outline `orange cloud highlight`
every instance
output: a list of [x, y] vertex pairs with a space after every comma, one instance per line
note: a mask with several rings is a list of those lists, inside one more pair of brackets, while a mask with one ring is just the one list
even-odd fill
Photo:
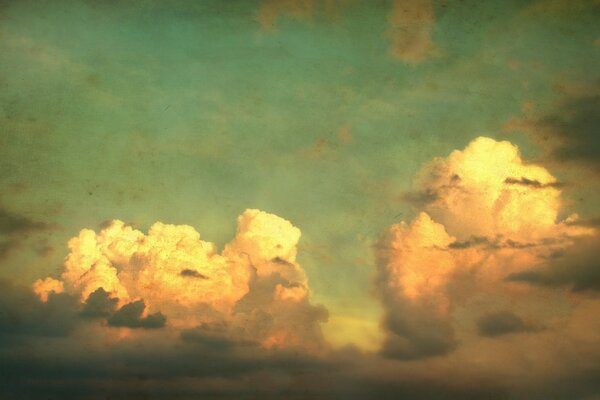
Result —
[[[418, 192], [428, 194], [414, 197], [422, 199], [421, 210], [410, 225], [403, 222], [391, 226], [376, 247], [378, 273], [376, 282], [379, 295], [386, 311], [384, 324], [388, 330], [388, 337], [382, 352], [396, 358], [417, 358], [443, 354], [456, 347], [451, 311], [456, 305], [465, 303], [472, 296], [483, 293], [508, 296], [514, 289], [504, 282], [508, 275], [528, 270], [544, 262], [553, 254], [570, 246], [576, 237], [593, 233], [592, 229], [576, 226], [572, 222], [576, 215], [564, 221], [557, 220], [561, 208], [560, 185], [546, 169], [538, 165], [524, 163], [516, 145], [479, 136], [463, 150], [455, 150], [447, 158], [438, 158], [424, 166], [417, 180]], [[432, 336], [431, 329], [438, 329], [438, 334]]]
[[259, 210], [246, 210], [238, 219], [238, 229], [235, 238], [219, 253], [213, 243], [201, 240], [199, 233], [192, 226], [155, 223], [146, 234], [116, 220], [98, 233], [86, 228], [69, 241], [70, 252], [65, 261], [65, 268], [60, 281], [50, 278], [35, 282], [34, 289], [42, 301], [47, 301], [49, 291], [65, 291], [78, 297], [83, 304], [89, 296], [101, 288], [112, 298], [117, 298], [120, 307], [142, 299], [145, 306], [144, 315], [159, 312], [166, 315], [168, 323], [179, 328], [190, 328], [204, 324], [227, 322], [235, 330], [244, 331], [243, 338], [273, 345], [301, 345], [312, 342], [311, 347], [320, 347], [322, 339], [317, 323], [327, 319], [326, 310], [309, 304], [308, 280], [302, 267], [296, 262], [297, 246], [302, 232], [287, 220]]

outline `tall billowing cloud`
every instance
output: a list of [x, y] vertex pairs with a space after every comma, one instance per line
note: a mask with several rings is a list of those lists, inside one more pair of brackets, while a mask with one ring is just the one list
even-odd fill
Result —
[[493, 296], [511, 291], [504, 282], [509, 275], [522, 272], [542, 264], [552, 255], [570, 246], [575, 238], [592, 233], [590, 229], [579, 227], [572, 223], [576, 215], [563, 222], [557, 220], [561, 207], [559, 182], [542, 166], [525, 163], [521, 158], [517, 147], [508, 142], [481, 137], [471, 142], [465, 149], [453, 151], [447, 158], [438, 158], [424, 166], [417, 179], [417, 193], [407, 197], [421, 200], [417, 217], [409, 224], [403, 222], [391, 226], [376, 248], [378, 274], [376, 283], [385, 311], [384, 325], [387, 330], [387, 338], [382, 350], [385, 355], [396, 358], [419, 358], [447, 353], [456, 347], [457, 343], [453, 321], [453, 312], [456, 306], [465, 303], [470, 296], [483, 293]]
[[433, 194], [432, 201], [424, 205], [424, 210], [441, 223], [454, 235], [463, 240], [471, 236], [495, 237], [499, 235], [515, 240], [526, 240], [554, 235], [557, 227], [556, 221], [560, 208], [560, 188], [556, 179], [542, 166], [524, 163], [516, 146], [506, 141], [498, 142], [492, 139], [481, 137], [474, 140], [463, 151], [455, 150], [446, 158], [438, 158], [423, 169], [417, 183], [421, 191]]
[[227, 325], [230, 332], [245, 340], [255, 341], [266, 347], [304, 346], [317, 350], [324, 345], [318, 323], [327, 320], [326, 309], [309, 304], [309, 289], [306, 274], [296, 260], [297, 246], [301, 234], [299, 229], [280, 217], [257, 210], [246, 210], [238, 219], [238, 230], [234, 239], [219, 253], [213, 243], [201, 240], [199, 233], [192, 226], [155, 223], [146, 235], [116, 219], [98, 233], [86, 228], [69, 241], [70, 252], [65, 261], [65, 267], [60, 280], [48, 278], [34, 282], [34, 290], [43, 301], [47, 300], [50, 293], [66, 292], [79, 298], [84, 307], [83, 315], [107, 317], [108, 325], [133, 328], [160, 328], [166, 324], [179, 329], [192, 329], [198, 326]]
[[436, 223], [425, 213], [421, 213], [409, 226], [405, 222], [392, 226], [380, 242], [377, 251], [377, 259], [378, 269], [377, 288], [386, 311], [384, 323], [388, 333], [383, 349], [383, 353], [394, 358], [410, 359], [445, 353], [453, 348], [455, 344], [451, 327], [446, 320], [449, 307], [448, 301], [443, 292], [444, 286], [455, 267], [454, 258], [443, 250], [454, 240], [447, 233], [442, 225]]

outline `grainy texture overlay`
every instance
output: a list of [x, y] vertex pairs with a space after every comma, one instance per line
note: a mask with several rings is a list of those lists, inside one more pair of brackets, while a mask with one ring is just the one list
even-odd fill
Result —
[[600, 1], [594, 0], [136, 0], [0, 0], [0, 399], [18, 399], [600, 399]]

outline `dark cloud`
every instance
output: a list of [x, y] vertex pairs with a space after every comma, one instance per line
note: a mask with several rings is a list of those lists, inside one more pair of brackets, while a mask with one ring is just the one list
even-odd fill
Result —
[[110, 326], [119, 327], [138, 328], [151, 329], [161, 328], [165, 326], [166, 318], [163, 314], [159, 312], [147, 315], [148, 316], [141, 318], [145, 308], [145, 304], [143, 300], [139, 300], [123, 305], [118, 311], [108, 318], [108, 323]]
[[464, 249], [471, 248], [477, 246], [488, 246], [488, 247], [493, 245], [494, 241], [493, 241], [486, 237], [480, 236], [474, 236], [469, 239], [464, 241], [456, 241], [449, 244], [448, 247], [452, 249]]
[[[5, 334], [0, 335], [0, 397], [10, 399], [99, 399], [251, 399], [255, 398], [318, 399], [340, 398], [349, 399], [436, 399], [583, 398], [597, 392], [600, 369], [593, 365], [575, 370], [569, 376], [521, 387], [488, 371], [474, 372], [460, 368], [440, 369], [434, 363], [430, 372], [428, 364], [392, 360], [350, 349], [313, 355], [301, 347], [265, 349], [253, 341], [244, 340], [236, 327], [224, 322], [206, 324], [174, 334], [169, 329], [139, 330], [120, 340], [111, 340], [95, 331], [63, 329], [67, 320], [50, 311], [60, 303], [63, 314], [67, 309], [71, 321], [76, 321], [77, 310], [69, 296], [50, 294], [47, 305], [38, 301], [29, 290], [2, 282], [0, 296], [2, 307], [0, 333], [12, 328], [11, 334], [20, 337], [19, 341], [7, 341]], [[427, 339], [421, 334], [417, 335], [424, 349], [433, 350], [441, 341], [434, 337], [445, 326], [434, 320], [427, 327], [422, 320], [416, 320], [417, 330], [430, 331], [433, 338]], [[6, 310], [14, 311], [20, 308], [42, 310], [25, 318], [28, 322], [17, 329], [5, 320]], [[85, 304], [105, 304], [110, 298], [104, 291], [95, 291]], [[409, 332], [411, 328], [402, 320], [389, 322], [394, 330]], [[134, 302], [137, 306], [136, 316], [143, 308], [143, 302]], [[52, 328], [48, 330], [48, 320], [53, 320]], [[56, 336], [58, 325], [63, 330]], [[21, 319], [28, 313], [20, 311]], [[388, 351], [394, 351], [388, 342]]]
[[293, 266], [293, 264], [279, 257], [276, 257], [271, 260], [272, 262], [280, 265], [289, 266]]
[[477, 320], [478, 329], [481, 336], [494, 337], [513, 333], [526, 332], [533, 332], [539, 330], [540, 328], [532, 324], [526, 322], [515, 314], [509, 311], [499, 311], [497, 312], [489, 313], [482, 316]]
[[0, 340], [30, 336], [64, 336], [71, 332], [77, 323], [78, 305], [76, 299], [66, 294], [50, 293], [47, 302], [41, 302], [37, 296], [28, 288], [15, 285], [5, 280], [0, 280]]
[[411, 204], [412, 206], [420, 208], [421, 207], [434, 202], [439, 199], [439, 194], [437, 191], [430, 189], [420, 191], [411, 191], [403, 193], [400, 197], [401, 201]]
[[573, 291], [600, 291], [600, 237], [596, 235], [591, 237], [586, 237], [575, 239], [574, 245], [562, 251], [555, 253], [546, 262], [538, 268], [509, 275], [506, 281], [515, 281], [526, 282], [535, 285], [555, 287], [553, 286], [566, 286], [570, 285]]
[[11, 234], [28, 232], [47, 229], [48, 225], [44, 223], [32, 220], [25, 216], [11, 212], [3, 208], [0, 208], [0, 234], [11, 235]]
[[214, 351], [221, 352], [231, 350], [238, 346], [257, 346], [258, 342], [236, 338], [230, 326], [225, 322], [209, 324], [205, 323], [194, 329], [189, 329], [182, 331], [181, 336], [182, 340], [204, 347], [209, 351]]
[[81, 317], [92, 318], [106, 318], [113, 314], [116, 309], [118, 301], [118, 298], [111, 298], [108, 292], [106, 292], [103, 288], [99, 288], [89, 295], [81, 313]]
[[575, 226], [594, 227], [600, 227], [600, 217], [593, 217], [593, 218], [570, 221], [567, 222], [567, 225]]
[[[400, 200], [409, 204], [418, 209], [420, 209], [439, 200], [443, 193], [449, 190], [465, 190], [462, 186], [462, 178], [457, 174], [452, 174], [442, 183], [433, 187], [429, 187], [425, 186], [425, 188], [421, 190], [411, 191], [407, 191], [401, 194]], [[445, 174], [437, 169], [441, 166], [433, 166], [433, 170], [429, 171], [432, 177], [439, 178]]]
[[19, 247], [26, 234], [47, 229], [51, 226], [47, 224], [33, 220], [25, 216], [10, 211], [4, 208], [0, 204], [0, 258], [5, 256], [12, 250]]
[[537, 180], [529, 179], [525, 177], [522, 177], [518, 179], [510, 177], [505, 179], [504, 183], [511, 185], [518, 185], [530, 187], [538, 189], [549, 188], [560, 188], [565, 186], [565, 184], [561, 182], [542, 183]]
[[424, 308], [420, 310], [416, 307], [396, 302], [395, 306], [387, 309], [384, 326], [389, 331], [380, 352], [384, 357], [402, 360], [412, 360], [444, 355], [454, 350], [458, 344], [454, 336], [454, 329], [449, 321], [431, 314], [429, 309]]
[[600, 82], [595, 82], [585, 90], [580, 90], [576, 93], [572, 93], [546, 115], [537, 119], [519, 120], [508, 125], [509, 129], [515, 128], [527, 131], [545, 147], [549, 158], [562, 163], [573, 163], [591, 168], [597, 172], [600, 172], [600, 137], [598, 133], [600, 129]]
[[536, 242], [523, 242], [510, 239], [504, 239], [500, 236], [493, 238], [482, 236], [473, 236], [468, 239], [461, 241], [455, 241], [449, 244], [447, 248], [457, 250], [473, 248], [474, 247], [479, 247], [491, 250], [506, 249], [504, 248], [521, 249], [529, 248], [547, 245], [557, 242], [559, 239], [543, 239]]
[[15, 351], [1, 356], [3, 362], [0, 377], [0, 390], [5, 398], [26, 399], [255, 399], [404, 399], [433, 399], [446, 400], [535, 398], [570, 399], [593, 395], [599, 387], [597, 379], [600, 371], [591, 367], [580, 373], [554, 381], [549, 381], [542, 387], [521, 387], [512, 385], [501, 376], [476, 372], [464, 375], [459, 367], [442, 372], [433, 367], [430, 373], [414, 374], [415, 364], [386, 360], [356, 351], [345, 351], [328, 354], [326, 358], [311, 356], [298, 351], [266, 350], [256, 347], [234, 347], [222, 352], [210, 352], [193, 341], [173, 342], [162, 336], [151, 339], [125, 340], [107, 344], [101, 348], [89, 349], [76, 342], [64, 342], [36, 353]]
[[187, 277], [203, 279], [209, 279], [208, 277], [202, 274], [196, 270], [190, 269], [185, 269], [180, 272], [180, 276]]
[[600, 137], [597, 133], [600, 129], [600, 94], [584, 95], [567, 100], [555, 113], [540, 120], [539, 124], [547, 134], [543, 139], [552, 140], [551, 135], [555, 136], [560, 141], [552, 150], [552, 156], [561, 161], [583, 161], [600, 169]]

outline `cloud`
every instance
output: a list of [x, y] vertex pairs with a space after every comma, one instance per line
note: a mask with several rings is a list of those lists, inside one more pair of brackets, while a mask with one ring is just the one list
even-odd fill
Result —
[[108, 324], [111, 326], [120, 327], [137, 328], [152, 329], [164, 327], [166, 322], [166, 318], [163, 314], [159, 312], [142, 317], [143, 314], [146, 307], [143, 300], [139, 300], [127, 304], [123, 306], [108, 319]]
[[[49, 296], [45, 302], [23, 287], [21, 293], [34, 305], [35, 313], [17, 312], [24, 302], [16, 299], [0, 310], [0, 324], [9, 309], [15, 319], [26, 322], [0, 341], [0, 361], [5, 369], [0, 379], [6, 397], [115, 398], [244, 398], [248, 397], [323, 398], [446, 398], [529, 398], [534, 393], [562, 398], [582, 397], [596, 390], [597, 331], [588, 319], [598, 311], [597, 304], [587, 299], [565, 318], [556, 313], [545, 331], [527, 321], [530, 314], [543, 321], [535, 291], [519, 297], [512, 291], [508, 297], [524, 308], [515, 318], [503, 318], [496, 310], [508, 309], [504, 297], [513, 284], [502, 281], [511, 268], [534, 265], [529, 257], [538, 247], [492, 247], [494, 238], [480, 239], [471, 236], [471, 245], [452, 249], [458, 238], [423, 211], [411, 222], [392, 225], [377, 246], [377, 290], [385, 310], [383, 326], [388, 336], [379, 354], [364, 353], [352, 347], [335, 351], [327, 346], [320, 332], [320, 324], [328, 318], [326, 308], [311, 304], [308, 279], [296, 260], [300, 231], [286, 220], [257, 210], [248, 210], [239, 217], [237, 235], [219, 252], [213, 252], [248, 268], [247, 291], [228, 309], [220, 308], [218, 299], [205, 296], [205, 300], [177, 308], [166, 299], [136, 288], [129, 281], [120, 281], [127, 294], [136, 292], [140, 297], [123, 299], [101, 285], [82, 300], [83, 286], [64, 283], [64, 292], [41, 291]], [[84, 247], [82, 242], [70, 242], [79, 260], [107, 258], [118, 279], [134, 267], [140, 275], [148, 269], [172, 265], [146, 263], [145, 244], [151, 234], [125, 234], [112, 223], [95, 233], [94, 246]], [[180, 238], [153, 241], [153, 249], [169, 261], [188, 259], [174, 249], [189, 251], [198, 247]], [[206, 274], [208, 279], [180, 275], [185, 268], [173, 265], [171, 277], [192, 285], [219, 275], [199, 261], [188, 269]], [[485, 318], [489, 319], [487, 331], [494, 341], [475, 332], [471, 335], [464, 327], [482, 325]], [[69, 300], [58, 314], [47, 311], [58, 299]], [[552, 246], [541, 240], [541, 255], [548, 255]], [[137, 250], [122, 258], [128, 243]], [[5, 297], [10, 290], [0, 290], [0, 305]], [[499, 334], [509, 332], [532, 332], [528, 335]], [[93, 261], [86, 274], [95, 274]], [[152, 310], [143, 295], [153, 299]], [[473, 283], [477, 290], [474, 294], [468, 283]], [[70, 253], [65, 264], [75, 257]], [[123, 244], [123, 236], [131, 238]]]
[[425, 205], [433, 202], [438, 199], [439, 194], [437, 192], [427, 191], [408, 191], [404, 193], [400, 196], [400, 200], [408, 203], [414, 206], [419, 208]]
[[311, 146], [304, 148], [301, 152], [302, 155], [311, 159], [318, 159], [323, 160], [327, 159], [334, 160], [338, 159], [345, 146], [346, 146], [352, 142], [352, 136], [350, 130], [350, 124], [344, 124], [337, 132], [335, 136], [331, 134], [326, 136], [317, 138]]
[[453, 315], [458, 309], [467, 305], [471, 297], [484, 294], [500, 299], [515, 295], [503, 283], [508, 275], [521, 273], [537, 266], [552, 255], [570, 246], [575, 238], [591, 234], [590, 229], [572, 225], [575, 216], [560, 222], [558, 216], [561, 209], [560, 188], [555, 178], [543, 167], [523, 161], [516, 146], [508, 142], [479, 137], [468, 144], [464, 150], [455, 150], [448, 157], [435, 159], [422, 168], [416, 181], [416, 192], [433, 194], [425, 201], [415, 203], [420, 211], [410, 224], [403, 222], [391, 226], [382, 237], [375, 248], [377, 269], [376, 289], [385, 311], [383, 322], [387, 335], [382, 351], [385, 356], [403, 359], [415, 359], [443, 355], [457, 349], [458, 341]]
[[567, 224], [575, 226], [591, 227], [596, 228], [600, 226], [600, 217], [592, 217], [594, 218], [584, 219], [575, 219], [567, 221]]
[[569, 230], [565, 222], [556, 223], [562, 206], [560, 185], [547, 169], [539, 165], [523, 162], [518, 147], [506, 141], [496, 141], [490, 138], [479, 137], [467, 145], [464, 150], [455, 150], [447, 158], [437, 158], [423, 167], [416, 179], [417, 192], [437, 193], [432, 201], [423, 204], [421, 209], [446, 228], [450, 234], [461, 240], [465, 240], [473, 236], [493, 238], [499, 235], [517, 242], [529, 242], [549, 237], [556, 237]]
[[600, 107], [600, 94], [583, 94], [568, 99], [552, 114], [548, 115], [537, 121], [536, 125], [539, 129], [538, 135], [544, 135], [543, 139], [555, 142], [550, 144], [551, 156], [561, 162], [583, 162], [592, 166], [597, 169], [600, 167], [598, 160], [600, 153], [600, 140], [597, 134], [600, 124], [600, 117], [597, 111]]
[[[429, 57], [435, 55], [437, 50], [432, 38], [435, 27], [435, 21], [434, 6], [432, 0], [394, 0], [388, 15], [388, 28], [386, 35], [391, 42], [390, 53], [392, 57], [409, 64], [415, 64], [423, 61]], [[324, 14], [329, 19], [334, 19], [340, 11], [348, 7], [350, 1], [344, 0], [264, 0], [261, 5], [256, 18], [263, 31], [271, 31], [276, 28], [278, 20], [283, 16], [293, 18], [297, 20], [310, 20], [317, 16]], [[331, 152], [335, 144], [321, 138], [305, 153], [312, 157], [320, 156], [324, 153]], [[351, 137], [347, 134], [347, 129], [342, 128], [339, 133], [340, 140], [346, 144]]]
[[[595, 287], [581, 288], [576, 285], [594, 281], [597, 240], [594, 228], [572, 216], [561, 222], [563, 203], [558, 182], [544, 167], [523, 161], [515, 145], [479, 137], [463, 148], [424, 165], [415, 183], [415, 191], [437, 193], [434, 199], [419, 204], [414, 220], [390, 225], [374, 248], [376, 259], [375, 292], [383, 307], [382, 329], [386, 338], [379, 353], [362, 352], [352, 346], [334, 351], [323, 338], [320, 325], [328, 320], [328, 310], [312, 302], [308, 276], [297, 260], [301, 231], [283, 218], [258, 210], [245, 210], [238, 218], [237, 234], [220, 250], [190, 226], [155, 223], [146, 234], [116, 220], [95, 231], [86, 228], [70, 241], [61, 278], [38, 279], [31, 290], [0, 290], [0, 361], [4, 367], [0, 385], [10, 381], [7, 397], [51, 397], [70, 398], [243, 398], [248, 397], [323, 398], [337, 397], [354, 398], [531, 398], [532, 394], [565, 399], [597, 393], [600, 359], [597, 315], [600, 304], [593, 295]], [[533, 272], [551, 275], [552, 281], [516, 281], [513, 277]]]
[[305, 20], [313, 18], [317, 14], [324, 14], [327, 19], [334, 20], [339, 14], [343, 10], [347, 7], [350, 2], [349, 0], [263, 0], [256, 18], [264, 31], [269, 31], [276, 28], [278, 19], [282, 17], [290, 17], [299, 20]]
[[22, 215], [11, 212], [3, 208], [0, 208], [0, 234], [11, 234], [34, 231], [48, 228], [47, 224], [29, 219], [29, 218]]
[[579, 166], [586, 168], [590, 168], [596, 172], [600, 172], [600, 139], [597, 133], [600, 128], [600, 117], [597, 111], [600, 107], [600, 86], [597, 82], [591, 84], [585, 89], [569, 90], [563, 100], [547, 113], [537, 118], [519, 119], [514, 119], [505, 125], [507, 130], [523, 130], [529, 133], [545, 149], [547, 159], [561, 164]]
[[504, 182], [507, 184], [527, 186], [535, 188], [544, 189], [542, 188], [552, 187], [559, 188], [564, 186], [564, 184], [560, 182], [553, 182], [542, 184], [541, 182], [523, 177], [519, 179], [510, 177], [506, 178]]
[[526, 322], [518, 316], [509, 311], [499, 311], [486, 314], [482, 316], [477, 320], [477, 324], [480, 335], [488, 337], [494, 337], [513, 333], [528, 332], [535, 332], [541, 328]]
[[180, 273], [181, 276], [195, 278], [205, 279], [209, 279], [208, 277], [195, 270], [191, 269], [183, 269]]
[[33, 283], [33, 290], [40, 298], [45, 303], [48, 299], [50, 293], [62, 293], [64, 290], [64, 286], [62, 282], [49, 277], [44, 279], [39, 279]]
[[388, 18], [389, 26], [388, 35], [392, 43], [391, 50], [392, 56], [405, 62], [414, 64], [422, 61], [432, 54], [435, 48], [433, 44], [432, 37], [435, 25], [434, 7], [431, 0], [395, 0]]
[[442, 290], [454, 268], [454, 260], [444, 249], [453, 242], [453, 238], [449, 236], [442, 225], [435, 223], [426, 213], [422, 213], [409, 225], [403, 223], [392, 226], [380, 241], [376, 250], [378, 270], [377, 290], [386, 311], [384, 325], [389, 332], [382, 350], [383, 354], [394, 358], [409, 359], [445, 354], [453, 349], [456, 345], [453, 335], [453, 330], [448, 320], [449, 303]]
[[590, 291], [600, 291], [600, 236], [596, 234], [594, 235], [581, 237], [574, 239], [573, 245], [568, 247], [561, 251], [554, 254], [543, 263], [535, 268], [512, 274], [507, 277], [507, 281], [520, 282], [526, 282], [535, 285], [552, 287], [569, 286], [573, 292]]
[[114, 313], [117, 307], [118, 299], [110, 297], [110, 294], [102, 288], [99, 288], [89, 295], [82, 310], [80, 315], [87, 318], [104, 318], [108, 317]]
[[238, 229], [235, 237], [219, 252], [214, 244], [200, 239], [200, 235], [192, 226], [154, 223], [147, 235], [117, 220], [105, 225], [98, 233], [86, 228], [69, 241], [69, 251], [60, 281], [52, 278], [35, 281], [34, 290], [43, 301], [51, 293], [63, 290], [70, 295], [78, 297], [83, 305], [82, 316], [107, 318], [108, 325], [131, 328], [158, 328], [166, 324], [181, 330], [225, 322], [240, 340], [255, 341], [265, 347], [303, 346], [309, 351], [321, 351], [325, 346], [319, 324], [327, 320], [327, 311], [321, 306], [315, 306], [310, 303], [310, 291], [306, 274], [296, 260], [300, 230], [284, 219], [258, 210], [246, 210], [238, 219]]
[[33, 220], [23, 215], [12, 212], [0, 206], [0, 257], [5, 256], [12, 250], [20, 245], [20, 244], [27, 234], [45, 230], [50, 228], [50, 225], [45, 223]]
[[247, 346], [251, 347], [258, 346], [259, 342], [242, 340], [235, 336], [232, 330], [228, 323], [224, 322], [223, 323], [209, 324], [203, 324], [200, 326], [195, 328], [182, 331], [181, 336], [182, 340], [204, 347], [206, 351], [223, 353], [221, 352], [233, 350], [236, 346]]
[[76, 299], [66, 293], [51, 293], [43, 302], [28, 288], [19, 286], [5, 280], [0, 280], [0, 336], [1, 340], [16, 339], [31, 336], [42, 336], [55, 337], [68, 335], [75, 327], [77, 323], [78, 305]]

